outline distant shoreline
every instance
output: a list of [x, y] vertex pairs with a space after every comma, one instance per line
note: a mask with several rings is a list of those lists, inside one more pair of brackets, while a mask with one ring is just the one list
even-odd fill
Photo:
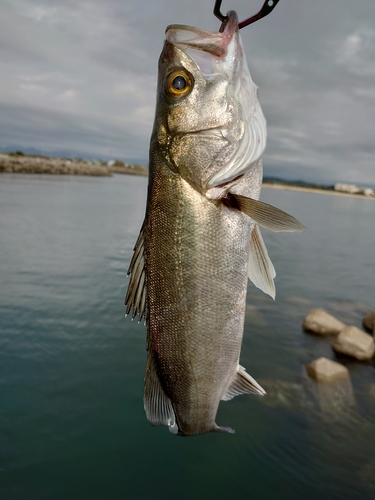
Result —
[[127, 164], [119, 160], [106, 162], [98, 160], [92, 160], [77, 158], [72, 159], [42, 156], [25, 155], [21, 152], [14, 153], [0, 153], [0, 173], [48, 174], [53, 175], [72, 175], [95, 176], [112, 176], [113, 173], [148, 176], [148, 168], [143, 166], [131, 164]]
[[[148, 167], [134, 164], [128, 164], [118, 160], [113, 160], [106, 162], [98, 160], [92, 160], [76, 158], [72, 159], [43, 156], [26, 155], [21, 152], [9, 153], [0, 153], [0, 173], [13, 173], [36, 174], [67, 175], [100, 176], [111, 176], [115, 174], [137, 175], [148, 176]], [[265, 188], [297, 191], [302, 192], [361, 198], [371, 199], [375, 200], [375, 196], [369, 196], [362, 193], [353, 193], [342, 191], [336, 191], [333, 186], [326, 187], [307, 183], [307, 185], [301, 181], [302, 185], [298, 185], [300, 181], [290, 182], [275, 178], [264, 178], [261, 186]]]
[[323, 189], [310, 187], [306, 187], [296, 186], [285, 184], [272, 184], [267, 182], [263, 182], [262, 188], [266, 188], [286, 190], [290, 190], [304, 192], [322, 194], [332, 195], [366, 199], [370, 199], [375, 200], [375, 197], [371, 196], [367, 196], [363, 194], [357, 194], [349, 193], [338, 191], [331, 189]]

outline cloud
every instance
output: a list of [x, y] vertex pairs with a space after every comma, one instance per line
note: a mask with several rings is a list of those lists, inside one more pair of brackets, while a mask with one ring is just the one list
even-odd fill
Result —
[[24, 12], [23, 10], [23, 15], [32, 19], [38, 22], [45, 20], [49, 20], [54, 18], [57, 10], [57, 6], [51, 7], [53, 6], [35, 5], [31, 5], [23, 4]]
[[[220, 24], [212, 14], [212, 6], [197, 0], [182, 3], [171, 0], [129, 0], [122, 2], [111, 0], [92, 0], [88, 1], [8, 0], [2, 4], [2, 26], [0, 40], [0, 149], [16, 145], [18, 149], [30, 147], [47, 151], [73, 151], [80, 155], [117, 156], [126, 159], [147, 159], [154, 112], [157, 64], [166, 25], [176, 23], [195, 25], [210, 30], [218, 29]], [[298, 0], [290, 0], [279, 4], [271, 15], [241, 32], [253, 79], [259, 86], [261, 103], [268, 122], [268, 142], [265, 158], [265, 171], [279, 172], [308, 180], [345, 181], [375, 183], [374, 155], [375, 77], [375, 31], [372, 20], [375, 16], [375, 4], [366, 0], [336, 0], [302, 3]], [[251, 14], [247, 0], [233, 0], [241, 18]]]
[[364, 26], [359, 28], [354, 32], [345, 37], [344, 39], [339, 41], [339, 46], [336, 51], [336, 62], [347, 70], [357, 76], [369, 76], [373, 77], [375, 74], [375, 30]]

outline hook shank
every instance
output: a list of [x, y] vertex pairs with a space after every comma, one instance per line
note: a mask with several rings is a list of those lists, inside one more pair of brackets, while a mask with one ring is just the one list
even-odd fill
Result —
[[[251, 17], [239, 23], [239, 29], [249, 25], [270, 14], [277, 4], [279, 0], [265, 0], [264, 4], [258, 13]], [[223, 15], [220, 11], [222, 0], [216, 0], [214, 7], [213, 13], [224, 25], [228, 18], [228, 17]], [[222, 32], [223, 25], [220, 29]]]

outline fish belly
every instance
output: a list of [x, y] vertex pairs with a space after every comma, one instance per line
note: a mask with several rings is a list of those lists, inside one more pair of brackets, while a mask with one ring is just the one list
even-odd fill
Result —
[[239, 211], [229, 209], [220, 203], [209, 200], [161, 162], [152, 164], [144, 236], [146, 279], [148, 303], [148, 355], [164, 392], [171, 402], [180, 434], [190, 435], [217, 430], [215, 419], [220, 400], [225, 394], [238, 368], [243, 329], [247, 283], [247, 268], [250, 236], [252, 227], [250, 219]]

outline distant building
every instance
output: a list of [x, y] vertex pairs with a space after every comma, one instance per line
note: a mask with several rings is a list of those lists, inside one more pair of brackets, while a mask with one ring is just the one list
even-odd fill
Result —
[[360, 192], [360, 188], [354, 185], [341, 183], [336, 183], [334, 186], [334, 190], [337, 191], [344, 192], [348, 193], [355, 194]]
[[362, 194], [366, 196], [374, 196], [375, 194], [373, 189], [369, 188], [362, 188], [351, 184], [337, 183], [334, 186], [334, 190], [336, 191], [353, 194]]
[[364, 188], [363, 190], [363, 194], [366, 196], [374, 196], [374, 194], [375, 194], [373, 189], [369, 188]]

